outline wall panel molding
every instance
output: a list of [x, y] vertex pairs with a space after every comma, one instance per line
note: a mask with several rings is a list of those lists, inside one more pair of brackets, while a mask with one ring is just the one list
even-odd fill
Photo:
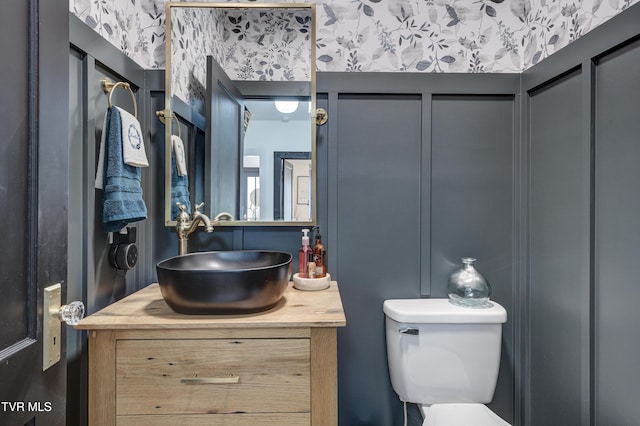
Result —
[[[515, 361], [519, 356], [513, 344], [519, 324], [513, 308], [518, 276], [511, 267], [517, 263], [515, 240], [516, 211], [515, 198], [515, 137], [518, 126], [515, 103], [520, 81], [518, 75], [460, 75], [390, 74], [318, 73], [318, 95], [328, 99], [329, 125], [328, 191], [336, 206], [329, 209], [329, 235], [338, 245], [331, 261], [344, 294], [345, 310], [355, 317], [348, 330], [339, 331], [339, 341], [385, 354], [383, 329], [380, 322], [361, 321], [375, 314], [382, 319], [381, 302], [386, 298], [446, 297], [447, 278], [454, 266], [471, 251], [484, 262], [484, 271], [494, 282], [494, 296], [507, 308], [509, 319], [505, 326], [501, 373], [492, 408], [510, 422], [514, 417], [514, 385]], [[340, 377], [341, 399], [341, 422], [352, 424], [364, 416], [375, 414], [376, 424], [385, 425], [401, 421], [399, 403], [386, 379], [380, 378], [375, 385], [378, 395], [368, 395], [357, 408], [349, 402], [367, 372], [359, 369], [387, 369], [386, 363], [377, 364], [377, 355], [368, 360], [368, 366], [354, 365], [355, 351], [339, 350], [339, 361], [350, 373]], [[406, 115], [416, 115], [420, 128], [402, 124]], [[393, 137], [380, 139], [384, 132], [379, 126], [382, 120], [385, 127], [397, 129]], [[369, 171], [370, 179], [363, 179], [361, 167]], [[358, 241], [363, 250], [352, 250], [354, 241]], [[363, 203], [358, 209], [353, 204], [355, 197]], [[402, 157], [401, 152], [414, 152], [410, 158]], [[356, 197], [356, 187], [363, 187], [364, 192]], [[396, 189], [392, 191], [384, 185], [392, 182]], [[397, 239], [403, 241], [402, 247], [397, 246]], [[414, 107], [405, 111], [409, 102]], [[400, 175], [396, 167], [404, 169]], [[380, 117], [379, 110], [387, 111]]]
[[[524, 317], [521, 342], [523, 349], [521, 369], [523, 394], [522, 407], [522, 424], [533, 425], [551, 422], [587, 425], [610, 424], [627, 424], [634, 421], [635, 407], [626, 396], [638, 393], [634, 384], [640, 377], [629, 372], [636, 370], [631, 360], [640, 352], [640, 348], [627, 343], [613, 318], [625, 309], [628, 291], [624, 280], [634, 273], [619, 260], [627, 250], [615, 252], [625, 244], [612, 236], [620, 229], [633, 234], [635, 220], [629, 218], [625, 205], [632, 203], [634, 191], [629, 188], [621, 199], [612, 200], [629, 181], [623, 177], [631, 173], [630, 164], [638, 161], [635, 151], [625, 148], [621, 158], [619, 144], [637, 138], [636, 121], [622, 118], [638, 108], [629, 99], [636, 99], [637, 75], [637, 59], [640, 48], [640, 6], [635, 5], [556, 54], [522, 74], [522, 127], [520, 144], [527, 157], [521, 171], [524, 206], [521, 219], [523, 235], [527, 235], [522, 270], [525, 277], [521, 304]], [[548, 194], [556, 193], [573, 178], [574, 188], [550, 202], [535, 186], [550, 173], [557, 173], [553, 185], [548, 185]], [[536, 250], [543, 238], [553, 239], [560, 236], [562, 241], [545, 251]], [[571, 100], [574, 106], [566, 106], [543, 121], [534, 118]], [[570, 358], [554, 356], [554, 352], [569, 353], [561, 347], [576, 338]], [[640, 323], [640, 318], [629, 317], [624, 323], [635, 329]], [[555, 146], [545, 146], [545, 141], [564, 133]], [[618, 356], [620, 349], [610, 350], [611, 346], [619, 348], [624, 346], [629, 355]], [[573, 139], [573, 149], [562, 151], [562, 145]], [[558, 217], [565, 217], [565, 225], [552, 227]], [[555, 389], [549, 401], [543, 401], [549, 388]], [[562, 382], [558, 383], [554, 370], [562, 371]], [[548, 97], [541, 110], [536, 99]], [[569, 93], [561, 88], [568, 84], [573, 85]], [[546, 275], [553, 283], [539, 280]], [[557, 164], [558, 157], [565, 159], [563, 164]], [[545, 149], [545, 156], [535, 155]]]

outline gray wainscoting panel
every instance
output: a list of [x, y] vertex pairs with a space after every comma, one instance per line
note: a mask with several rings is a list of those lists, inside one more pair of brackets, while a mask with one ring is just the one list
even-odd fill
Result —
[[[70, 263], [71, 273], [82, 274], [84, 282], [70, 283], [70, 289], [77, 291], [82, 286], [88, 315], [149, 284], [150, 280], [149, 272], [151, 220], [136, 222], [139, 260], [135, 268], [123, 275], [110, 266], [108, 259], [109, 248], [108, 234], [102, 231], [102, 191], [94, 188], [95, 175], [100, 143], [109, 96], [102, 89], [101, 80], [106, 77], [113, 81], [124, 81], [131, 84], [138, 108], [138, 115], [144, 135], [147, 123], [145, 117], [149, 112], [143, 95], [145, 82], [144, 71], [116, 48], [95, 33], [76, 17], [69, 16], [70, 34], [72, 71], [77, 70], [81, 75], [70, 75], [70, 81], [77, 98], [70, 106], [71, 117], [77, 119], [71, 123], [73, 134], [82, 136], [82, 140], [71, 142], [77, 151], [70, 153], [83, 160], [82, 173], [73, 177], [82, 183], [82, 194], [74, 194], [69, 209], [80, 215], [76, 217], [73, 226], [83, 231], [70, 235], [72, 247], [82, 247], [83, 256], [81, 260]], [[112, 96], [113, 104], [133, 112], [132, 100], [127, 90], [117, 89]], [[143, 195], [147, 204], [152, 194], [150, 169], [143, 169], [142, 174]], [[146, 150], [150, 155], [149, 141], [145, 139]], [[153, 216], [153, 209], [148, 214]]]
[[[332, 269], [340, 284], [347, 318], [347, 327], [338, 331], [339, 393], [340, 424], [384, 426], [402, 424], [402, 406], [390, 383], [387, 363], [382, 304], [385, 299], [395, 298], [446, 297], [446, 282], [453, 263], [470, 251], [484, 261], [484, 270], [494, 285], [494, 296], [508, 311], [509, 321], [504, 328], [501, 372], [491, 408], [509, 421], [514, 418], [514, 401], [520, 394], [514, 387], [514, 335], [519, 319], [513, 312], [516, 295], [514, 232], [514, 163], [517, 132], [515, 102], [518, 85], [513, 75], [469, 76], [416, 75], [339, 73], [319, 73], [317, 82], [323, 97], [326, 90], [330, 121], [327, 125], [328, 207], [327, 211], [329, 234], [333, 240]], [[409, 425], [419, 425], [417, 410], [410, 405]], [[443, 264], [443, 257], [452, 261]]]
[[589, 244], [589, 234], [583, 231], [589, 223], [589, 210], [584, 208], [589, 198], [589, 175], [584, 173], [583, 163], [591, 161], [582, 148], [581, 73], [574, 72], [531, 93], [529, 102], [530, 226], [530, 273], [528, 294], [529, 318], [528, 326], [529, 352], [528, 424], [535, 425], [552, 424], [581, 425], [582, 362], [589, 362], [582, 357], [582, 310], [589, 308], [582, 303], [584, 292], [589, 292], [588, 257], [583, 256]]
[[595, 74], [596, 88], [595, 133], [596, 137], [595, 266], [595, 419], [597, 425], [630, 425], [640, 423], [640, 406], [637, 399], [640, 394], [640, 310], [638, 306], [640, 299], [640, 285], [637, 271], [640, 235], [640, 40], [613, 52], [598, 61]]
[[514, 290], [513, 223], [513, 160], [516, 129], [514, 121], [514, 96], [438, 95], [433, 97], [432, 105], [431, 154], [431, 294], [435, 297], [447, 297], [448, 276], [461, 264], [460, 257], [477, 257], [476, 266], [492, 285], [492, 299], [504, 306], [508, 313], [508, 321], [503, 327], [503, 350], [497, 391], [491, 407], [509, 422], [513, 414], [513, 370], [514, 312], [512, 308]]
[[[145, 136], [148, 123], [146, 117], [150, 112], [143, 96], [145, 82], [144, 71], [131, 60], [74, 16], [70, 16], [69, 83], [69, 187], [68, 244], [68, 294], [67, 301], [80, 300], [85, 303], [87, 314], [91, 314], [121, 298], [151, 283], [151, 219], [135, 223], [139, 253], [138, 264], [125, 275], [110, 266], [108, 259], [110, 246], [107, 233], [102, 231], [102, 191], [94, 188], [95, 176], [105, 113], [108, 107], [108, 95], [102, 90], [101, 79], [109, 78], [113, 81], [125, 81], [131, 83], [138, 107], [138, 116]], [[67, 347], [69, 352], [67, 397], [69, 414], [67, 425], [86, 424], [86, 334], [69, 329]], [[151, 175], [154, 165], [152, 157], [150, 168], [142, 171], [142, 180], [144, 196], [149, 212], [149, 218], [153, 217], [153, 196]], [[113, 103], [129, 111], [133, 110], [131, 98], [127, 90], [119, 89], [112, 96]], [[150, 156], [154, 155], [149, 140], [145, 138], [146, 153]]]
[[522, 360], [523, 390], [523, 420], [525, 425], [551, 424], [584, 425], [638, 425], [639, 410], [637, 400], [640, 389], [638, 330], [640, 319], [636, 305], [640, 291], [637, 282], [635, 259], [640, 232], [637, 217], [640, 201], [638, 194], [640, 147], [639, 81], [640, 67], [640, 4], [636, 4], [522, 74], [522, 86], [530, 103], [524, 102], [523, 133], [523, 146], [529, 148], [529, 172], [522, 175], [530, 184], [523, 190], [530, 207], [522, 215], [529, 241], [529, 263], [521, 270], [528, 272], [524, 308], [526, 318], [523, 330], [524, 356]]
[[514, 114], [513, 97], [469, 96], [452, 96], [434, 96], [432, 105], [431, 220], [431, 240], [432, 250], [431, 283], [432, 295], [436, 297], [447, 297], [447, 284], [449, 275], [461, 264], [460, 257], [473, 257], [478, 258], [477, 267], [495, 288], [491, 298], [501, 303], [510, 304], [512, 279], [511, 264], [512, 247], [513, 149], [515, 129], [512, 125]]
[[337, 127], [337, 240], [334, 250], [338, 259], [337, 273], [349, 326], [338, 331], [339, 361], [339, 391], [340, 425], [385, 425], [398, 424], [399, 402], [390, 385], [386, 357], [383, 300], [390, 298], [419, 298], [420, 262], [420, 236], [421, 100], [420, 95], [340, 95], [338, 101], [338, 115], [329, 115]]

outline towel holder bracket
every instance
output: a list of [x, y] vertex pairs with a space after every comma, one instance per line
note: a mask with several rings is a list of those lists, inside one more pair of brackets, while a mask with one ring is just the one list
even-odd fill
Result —
[[112, 97], [113, 93], [116, 89], [120, 87], [128, 91], [131, 97], [134, 109], [134, 115], [137, 119], [138, 116], [137, 111], [137, 104], [134, 93], [131, 86], [128, 82], [120, 81], [115, 83], [108, 78], [103, 78], [101, 81], [102, 88], [105, 93], [109, 95], [108, 101], [109, 107], [113, 107]]
[[164, 124], [166, 124], [166, 116], [170, 113], [173, 117], [173, 113], [169, 112], [171, 111], [167, 109], [163, 110], [159, 110], [155, 112], [156, 115], [160, 121]]
[[175, 121], [177, 129], [178, 135], [178, 137], [181, 137], [181, 130], [180, 123], [177, 117], [177, 115], [168, 109], [164, 109], [166, 110], [160, 110], [156, 111], [156, 115], [161, 122], [165, 125], [166, 125], [167, 116], [170, 115], [170, 118]]

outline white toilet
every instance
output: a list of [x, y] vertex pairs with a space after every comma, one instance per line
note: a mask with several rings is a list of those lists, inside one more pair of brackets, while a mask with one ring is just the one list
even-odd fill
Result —
[[492, 301], [490, 307], [476, 309], [457, 306], [450, 303], [448, 299], [397, 299], [385, 301], [383, 307], [386, 318], [386, 334], [388, 362], [392, 386], [402, 401], [418, 404], [424, 420], [423, 426], [508, 426], [509, 424], [484, 405], [492, 400], [498, 375], [500, 361], [502, 325], [506, 320], [506, 309]]

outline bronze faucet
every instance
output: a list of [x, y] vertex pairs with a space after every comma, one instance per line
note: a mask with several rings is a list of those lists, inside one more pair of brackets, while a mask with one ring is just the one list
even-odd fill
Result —
[[186, 205], [177, 202], [176, 204], [180, 211], [176, 219], [176, 233], [178, 237], [178, 254], [183, 255], [188, 253], [188, 236], [195, 231], [201, 223], [204, 225], [204, 232], [211, 233], [214, 229], [214, 224], [219, 222], [222, 220], [233, 220], [233, 217], [230, 213], [222, 212], [216, 215], [213, 220], [198, 210], [204, 205], [204, 202], [197, 205], [196, 206], [191, 218], [186, 211]]
[[187, 253], [188, 239], [189, 235], [195, 231], [201, 222], [204, 224], [204, 230], [208, 233], [213, 232], [214, 229], [210, 219], [198, 210], [205, 204], [203, 203], [197, 205], [191, 219], [186, 211], [186, 205], [177, 202], [176, 204], [180, 211], [176, 219], [176, 233], [178, 237], [178, 254], [183, 255]]

